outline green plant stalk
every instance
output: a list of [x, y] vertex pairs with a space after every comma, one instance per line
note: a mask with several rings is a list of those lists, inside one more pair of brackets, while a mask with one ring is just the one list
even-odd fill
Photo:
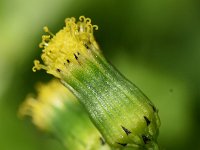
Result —
[[[44, 49], [41, 57], [45, 65], [36, 60], [33, 70], [45, 69], [49, 73], [60, 79], [65, 86], [72, 91], [87, 111], [92, 121], [104, 137], [107, 143], [114, 148], [133, 147], [138, 147], [144, 149], [157, 149], [157, 138], [159, 130], [160, 122], [158, 115], [158, 111], [151, 101], [144, 95], [142, 91], [137, 88], [134, 84], [129, 81], [114, 68], [104, 57], [93, 36], [93, 29], [97, 26], [92, 25], [90, 19], [81, 16], [80, 21], [76, 23], [74, 18], [70, 18], [66, 19], [66, 27], [64, 28], [51, 38], [47, 37], [43, 38], [43, 42], [41, 44]], [[45, 30], [50, 33], [47, 28]]]

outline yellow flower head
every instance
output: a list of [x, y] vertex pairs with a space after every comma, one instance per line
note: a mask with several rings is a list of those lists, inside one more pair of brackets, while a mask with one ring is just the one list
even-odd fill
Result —
[[90, 18], [85, 18], [84, 16], [80, 16], [78, 22], [76, 22], [75, 18], [67, 18], [65, 21], [66, 26], [57, 33], [54, 35], [49, 31], [47, 27], [44, 27], [44, 31], [50, 34], [48, 35], [43, 35], [42, 38], [42, 42], [39, 46], [43, 49], [41, 57], [43, 64], [41, 64], [39, 60], [35, 60], [34, 63], [33, 71], [35, 72], [36, 70], [45, 69], [48, 73], [53, 75], [59, 78], [61, 78], [62, 74], [68, 74], [72, 68], [80, 67], [80, 64], [84, 62], [84, 60], [92, 60], [93, 58], [92, 56], [99, 53], [99, 48], [94, 38], [93, 33], [93, 29], [97, 30], [99, 26], [95, 25], [90, 24], [92, 23]]
[[51, 123], [55, 114], [55, 109], [63, 110], [64, 112], [66, 102], [69, 100], [70, 100], [70, 104], [71, 103], [76, 101], [72, 101], [75, 99], [74, 95], [61, 84], [56, 80], [54, 80], [47, 84], [38, 84], [37, 89], [38, 96], [35, 98], [31, 95], [28, 96], [26, 100], [22, 105], [19, 110], [19, 113], [20, 117], [27, 116], [33, 117], [32, 118], [33, 123], [41, 129], [44, 130], [48, 130], [48, 127]]
[[53, 80], [46, 84], [38, 84], [37, 89], [37, 96], [35, 99], [31, 94], [21, 106], [19, 110], [19, 117], [29, 116], [32, 118], [32, 122], [40, 129], [47, 132], [52, 135], [64, 145], [66, 149], [75, 150], [109, 150], [111, 149], [104, 141], [101, 137], [101, 135], [98, 131], [90, 121], [88, 116], [84, 109], [79, 104], [74, 95], [57, 80]]

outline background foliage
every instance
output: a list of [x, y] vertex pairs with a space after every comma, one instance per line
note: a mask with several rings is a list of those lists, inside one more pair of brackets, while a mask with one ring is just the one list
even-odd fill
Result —
[[64, 19], [67, 17], [84, 15], [92, 18], [93, 23], [99, 25], [99, 30], [95, 32], [96, 38], [100, 45], [106, 57], [128, 78], [143, 90], [159, 109], [159, 113], [162, 123], [160, 130], [159, 142], [163, 150], [166, 149], [174, 150], [193, 149], [200, 149], [200, 138], [199, 134], [200, 120], [200, 1], [196, 0], [110, 0], [93, 1], [94, 0], [31, 0], [0, 0], [0, 106], [0, 149], [5, 150], [65, 150], [57, 141], [48, 137], [39, 131], [28, 121], [22, 121], [17, 118], [17, 111], [19, 106], [28, 92], [33, 92], [35, 81], [47, 81], [52, 77], [45, 74], [43, 70], [34, 74], [31, 69], [33, 65], [33, 59], [39, 56], [41, 49], [38, 48], [43, 32], [42, 27], [47, 24], [53, 33], [57, 32], [64, 24]]

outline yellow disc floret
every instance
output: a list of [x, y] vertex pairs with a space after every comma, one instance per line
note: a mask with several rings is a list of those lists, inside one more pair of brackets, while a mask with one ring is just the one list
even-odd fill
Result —
[[93, 25], [91, 23], [91, 19], [89, 18], [85, 18], [84, 16], [80, 16], [78, 22], [76, 22], [75, 18], [67, 18], [65, 21], [66, 26], [62, 29], [55, 35], [51, 33], [47, 27], [44, 27], [44, 31], [48, 33], [50, 35], [43, 35], [42, 37], [42, 41], [39, 46], [43, 49], [41, 57], [43, 64], [41, 64], [39, 60], [35, 60], [34, 63], [33, 71], [44, 69], [49, 73], [52, 74], [57, 77], [60, 78], [62, 73], [66, 75], [69, 71], [71, 69], [81, 65], [79, 64], [82, 63], [87, 59], [91, 60], [94, 59], [92, 53], [98, 53], [99, 49], [99, 48], [94, 38], [93, 33], [93, 29], [97, 30], [99, 26]]

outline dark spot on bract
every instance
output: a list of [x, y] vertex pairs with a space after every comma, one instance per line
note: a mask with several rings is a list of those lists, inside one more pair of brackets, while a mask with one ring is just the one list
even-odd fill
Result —
[[67, 59], [67, 62], [70, 63], [70, 61], [71, 60]]
[[127, 147], [127, 143], [121, 143], [117, 142], [117, 144], [118, 144], [125, 147], [126, 145]]
[[105, 140], [101, 137], [100, 138], [101, 145], [105, 145], [106, 144]]
[[87, 44], [83, 45], [87, 48], [85, 49], [89, 49], [89, 46]]
[[79, 54], [81, 53], [77, 52], [78, 55], [81, 55]]
[[143, 135], [142, 134], [142, 138], [145, 144], [147, 144], [150, 140], [147, 136]]
[[74, 56], [76, 60], [78, 60], [78, 56], [74, 53]]
[[148, 127], [151, 122], [145, 115], [144, 118], [146, 122], [146, 123]]
[[157, 112], [157, 108], [156, 110], [155, 106], [152, 106], [154, 112]]
[[59, 72], [61, 72], [61, 70], [59, 69], [55, 69]]
[[156, 111], [157, 113], [157, 110], [153, 104], [150, 104], [150, 105], [155, 113]]
[[121, 126], [124, 132], [128, 135], [132, 132], [130, 131], [126, 128], [122, 126]]

